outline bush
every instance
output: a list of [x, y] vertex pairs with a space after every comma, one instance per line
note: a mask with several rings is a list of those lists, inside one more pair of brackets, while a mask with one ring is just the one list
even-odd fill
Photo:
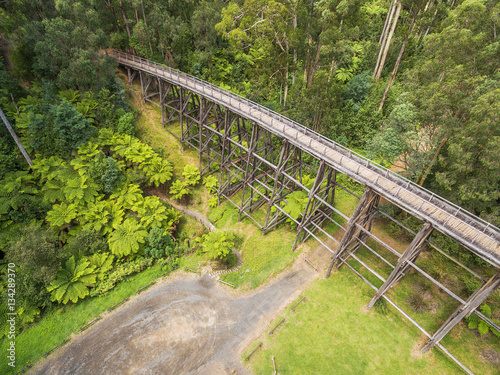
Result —
[[235, 236], [229, 232], [215, 231], [201, 237], [202, 251], [207, 254], [211, 260], [219, 260], [225, 262], [227, 262], [229, 258], [228, 257], [231, 252], [231, 250], [235, 245]]
[[128, 276], [132, 274], [137, 273], [141, 271], [146, 267], [152, 266], [153, 260], [151, 259], [141, 258], [134, 261], [127, 263], [120, 264], [109, 276], [97, 284], [90, 292], [90, 296], [92, 297], [103, 294], [115, 287], [117, 283], [123, 280]]
[[132, 112], [129, 112], [119, 118], [117, 125], [117, 128], [116, 128], [119, 133], [126, 134], [133, 136], [135, 136], [135, 129], [134, 124], [135, 120], [134, 116]]
[[177, 246], [170, 234], [165, 230], [161, 228], [155, 227], [149, 233], [147, 237], [147, 241], [148, 245], [144, 250], [145, 254], [154, 258], [173, 257], [178, 253]]
[[412, 294], [408, 297], [407, 302], [414, 311], [418, 313], [429, 311], [430, 307], [430, 306], [429, 302], [425, 299], [423, 295], [419, 293], [415, 293], [413, 294]]

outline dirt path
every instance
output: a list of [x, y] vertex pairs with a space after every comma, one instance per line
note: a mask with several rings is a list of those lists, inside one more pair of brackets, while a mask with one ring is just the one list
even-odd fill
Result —
[[318, 275], [302, 263], [297, 263], [289, 272], [271, 284], [246, 295], [231, 292], [218, 284], [207, 275], [199, 277], [184, 274], [181, 279], [163, 283], [139, 296], [135, 301], [120, 308], [75, 339], [56, 355], [30, 372], [38, 374], [249, 374], [238, 359], [244, 349], [265, 329], [278, 313], [296, 298], [300, 292]]

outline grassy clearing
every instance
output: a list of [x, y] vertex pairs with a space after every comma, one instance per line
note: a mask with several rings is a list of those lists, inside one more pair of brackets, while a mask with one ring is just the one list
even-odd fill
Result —
[[[268, 374], [273, 372], [271, 356], [275, 357], [278, 374], [402, 374], [459, 374], [463, 371], [445, 355], [436, 349], [423, 355], [417, 346], [425, 341], [420, 332], [393, 309], [389, 307], [385, 314], [374, 309], [365, 312], [364, 308], [374, 291], [349, 270], [344, 267], [327, 279], [319, 279], [312, 284], [303, 295], [307, 299], [292, 313], [291, 308], [302, 296], [292, 303], [244, 353], [242, 358], [246, 357], [261, 341], [265, 344], [250, 358], [249, 365], [253, 374]], [[498, 374], [498, 368], [484, 362], [478, 355], [478, 350], [484, 350], [484, 345], [469, 331], [459, 326], [457, 332], [453, 331], [442, 343], [478, 374]], [[283, 318], [287, 320], [270, 337], [267, 332]]]
[[261, 284], [266, 280], [279, 273], [290, 265], [298, 255], [299, 251], [292, 252], [291, 249], [296, 233], [285, 226], [275, 230], [263, 236], [259, 229], [247, 219], [238, 222], [238, 211], [230, 202], [225, 202], [216, 208], [211, 210], [208, 217], [219, 227], [229, 229], [239, 237], [242, 244], [240, 249], [243, 259], [243, 267], [237, 272], [222, 276], [223, 280], [237, 286], [244, 286], [248, 288], [255, 288]]
[[[5, 357], [0, 364], [0, 374], [15, 374], [27, 365], [33, 363], [41, 358], [43, 354], [62, 342], [79, 329], [112, 306], [126, 298], [134, 295], [140, 289], [160, 277], [163, 273], [160, 266], [154, 266], [131, 276], [119, 284], [113, 289], [102, 296], [80, 301], [76, 304], [61, 305], [60, 308], [49, 313], [44, 318], [16, 337], [16, 368], [8, 366]], [[0, 345], [1, 353], [6, 353], [10, 340], [4, 339]]]

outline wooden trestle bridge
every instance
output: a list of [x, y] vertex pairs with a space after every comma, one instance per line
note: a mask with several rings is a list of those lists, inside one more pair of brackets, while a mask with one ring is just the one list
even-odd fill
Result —
[[[430, 338], [421, 351], [437, 345], [459, 364], [466, 372], [471, 372], [451, 355], [439, 342], [460, 320], [474, 312], [493, 327], [500, 328], [477, 309], [500, 284], [500, 229], [427, 190], [305, 127], [256, 103], [200, 79], [150, 61], [118, 51], [108, 51], [128, 72], [130, 84], [137, 75], [140, 79], [143, 99], [161, 107], [162, 123], [180, 121], [180, 134], [171, 133], [179, 138], [182, 144], [189, 144], [199, 151], [200, 172], [219, 174], [218, 198], [224, 197], [238, 207], [240, 219], [247, 215], [265, 234], [289, 218], [297, 224], [297, 232], [293, 248], [309, 237], [313, 237], [332, 253], [332, 260], [327, 272], [327, 277], [333, 268], [343, 264], [350, 268], [366, 281], [376, 292], [367, 308], [372, 307], [379, 298], [384, 298]], [[428, 245], [444, 254], [429, 238], [435, 229], [462, 245], [497, 269], [496, 274], [487, 280], [455, 259], [451, 259], [482, 281], [482, 285], [465, 301], [414, 263], [424, 247]], [[434, 334], [429, 333], [385, 296], [385, 292], [404, 276], [412, 267], [457, 301], [460, 305]], [[413, 234], [414, 239], [402, 255], [370, 232], [376, 212], [401, 225]], [[354, 212], [350, 218], [334, 207], [336, 187], [355, 195], [336, 181], [338, 172], [366, 187]], [[416, 233], [377, 208], [381, 197], [422, 221], [421, 229]], [[308, 191], [308, 201], [299, 221], [292, 217], [282, 208], [281, 202], [287, 202], [287, 196], [297, 190]], [[361, 245], [373, 253], [393, 270], [385, 279], [355, 254]], [[378, 289], [346, 262], [351, 256], [384, 283]], [[391, 264], [366, 243], [370, 237], [398, 258], [396, 264]], [[333, 223], [343, 231], [342, 240], [338, 241], [321, 226], [325, 222]], [[306, 175], [315, 177], [312, 187], [303, 180]], [[255, 215], [256, 210], [264, 206], [265, 215]], [[337, 221], [341, 218], [348, 222], [345, 227]], [[234, 202], [237, 191], [239, 200]]]

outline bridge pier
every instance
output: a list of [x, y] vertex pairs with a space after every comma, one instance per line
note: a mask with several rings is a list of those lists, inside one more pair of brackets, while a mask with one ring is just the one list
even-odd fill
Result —
[[460, 306], [445, 322], [428, 341], [421, 351], [426, 352], [434, 346], [457, 324], [465, 317], [473, 313], [491, 294], [496, 289], [500, 286], [500, 272], [498, 272], [493, 276], [487, 282], [470, 296], [465, 303]]
[[[344, 235], [336, 251], [333, 256], [329, 267], [325, 276], [327, 278], [329, 277], [333, 268], [341, 258], [345, 260], [351, 253], [354, 253], [359, 247], [361, 242], [365, 242], [368, 236], [363, 230], [364, 229], [370, 231], [380, 198], [370, 187], [365, 187], [363, 194], [355, 210], [347, 224]], [[347, 254], [347, 257], [342, 257]]]
[[387, 291], [392, 288], [394, 284], [400, 280], [411, 266], [408, 262], [414, 263], [417, 258], [425, 246], [427, 241], [433, 230], [433, 226], [428, 223], [424, 223], [422, 227], [408, 247], [398, 260], [396, 265], [392, 272], [377, 292], [368, 305], [366, 309], [371, 309], [379, 298]]

